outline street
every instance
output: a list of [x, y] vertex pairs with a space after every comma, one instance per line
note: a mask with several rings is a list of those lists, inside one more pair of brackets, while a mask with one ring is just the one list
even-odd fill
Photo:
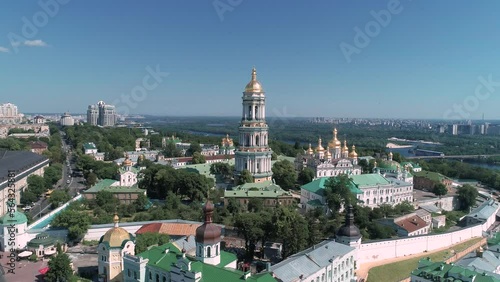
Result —
[[[64, 137], [65, 133], [61, 131], [62, 141], [62, 148], [65, 153], [66, 151], [66, 161], [63, 165], [62, 172], [62, 179], [55, 184], [53, 188], [55, 190], [69, 188], [69, 194], [72, 198], [76, 196], [78, 192], [85, 188], [84, 179], [83, 177], [74, 177], [70, 175], [76, 167], [71, 148], [66, 142]], [[42, 196], [32, 207], [29, 212], [30, 216], [35, 220], [41, 217], [46, 213], [50, 212], [50, 204], [49, 199]], [[69, 179], [69, 184], [66, 183]]]

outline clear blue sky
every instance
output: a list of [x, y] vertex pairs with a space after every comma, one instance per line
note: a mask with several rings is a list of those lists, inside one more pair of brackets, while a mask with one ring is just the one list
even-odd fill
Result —
[[[363, 30], [374, 18], [370, 11], [387, 10], [389, 1], [267, 1], [263, 0], [177, 1], [123, 1], [70, 0], [43, 24], [43, 10], [37, 1], [1, 1], [0, 6], [0, 102], [16, 103], [22, 112], [84, 112], [87, 106], [100, 100], [110, 103], [119, 101], [121, 94], [129, 95], [135, 86], [140, 86], [149, 66], [170, 74], [158, 86], [148, 92], [147, 97], [134, 108], [128, 107], [129, 112], [168, 115], [200, 115], [235, 116], [241, 113], [241, 93], [249, 80], [252, 66], [256, 66], [259, 78], [267, 94], [268, 115], [405, 118], [439, 118], [455, 104], [469, 103], [467, 113], [475, 120], [484, 113], [487, 119], [500, 118], [500, 86], [495, 86], [488, 98], [474, 96], [479, 75], [500, 82], [500, 1], [418, 1], [402, 0], [388, 23], [372, 36], [368, 45], [362, 47], [347, 60], [340, 48], [342, 42], [355, 47], [355, 26]], [[23, 17], [32, 22], [37, 15], [39, 29], [31, 34], [23, 33]], [[217, 12], [214, 3], [224, 10], [223, 5], [238, 4], [227, 11]]]

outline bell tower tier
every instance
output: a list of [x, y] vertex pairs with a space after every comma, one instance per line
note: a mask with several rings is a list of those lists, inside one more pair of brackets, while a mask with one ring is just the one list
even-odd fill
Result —
[[237, 181], [240, 175], [243, 170], [248, 170], [252, 176], [254, 183], [271, 180], [272, 174], [271, 159], [272, 151], [268, 145], [268, 126], [265, 120], [265, 95], [262, 87], [256, 76], [256, 71], [253, 67], [251, 81], [247, 84], [243, 93], [242, 102], [242, 119], [239, 128], [239, 145], [235, 152], [235, 181]]

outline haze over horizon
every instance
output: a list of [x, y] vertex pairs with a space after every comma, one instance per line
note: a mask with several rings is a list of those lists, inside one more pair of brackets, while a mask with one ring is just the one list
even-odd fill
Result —
[[[95, 1], [69, 1], [48, 17], [45, 24], [35, 24], [44, 10], [37, 2], [0, 2], [1, 31], [4, 36], [0, 38], [0, 63], [6, 67], [0, 69], [0, 103], [10, 102], [16, 104], [22, 113], [61, 112], [84, 113], [88, 105], [102, 100], [132, 114], [146, 114], [168, 116], [240, 116], [241, 96], [254, 65], [267, 96], [267, 115], [280, 117], [417, 118], [440, 119], [444, 117], [479, 120], [484, 115], [486, 120], [499, 119], [500, 92], [499, 39], [493, 35], [498, 34], [500, 3], [491, 1], [478, 5], [473, 2], [427, 2], [404, 0], [398, 1], [332, 1], [314, 3], [290, 0], [287, 5], [262, 1], [232, 1], [233, 7], [223, 0], [200, 3], [192, 1], [136, 1], [105, 2]], [[149, 80], [145, 98], [134, 102], [132, 108], [120, 98], [130, 94], [135, 87], [144, 85], [144, 78], [152, 73], [163, 73], [157, 80]], [[34, 29], [27, 33], [26, 21], [33, 25], [35, 16]], [[454, 105], [462, 106], [461, 114]], [[361, 37], [369, 38], [364, 44]]]

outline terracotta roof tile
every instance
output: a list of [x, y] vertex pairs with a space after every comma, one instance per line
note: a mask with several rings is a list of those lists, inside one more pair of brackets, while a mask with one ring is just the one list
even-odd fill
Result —
[[190, 223], [151, 223], [142, 226], [139, 230], [137, 230], [136, 234], [141, 234], [150, 232], [155, 233], [167, 234], [173, 236], [184, 236], [195, 235], [197, 228], [202, 224]]
[[418, 216], [414, 215], [414, 216], [409, 217], [396, 222], [394, 223], [396, 224], [407, 231], [409, 233], [411, 233], [417, 230], [427, 227], [427, 223], [421, 218]]

